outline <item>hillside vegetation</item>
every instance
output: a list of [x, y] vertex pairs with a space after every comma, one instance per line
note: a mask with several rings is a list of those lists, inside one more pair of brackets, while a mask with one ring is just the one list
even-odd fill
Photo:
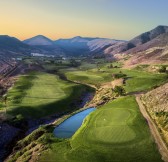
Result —
[[146, 108], [150, 115], [157, 125], [159, 129], [160, 132], [165, 140], [168, 146], [168, 83], [164, 85], [149, 92], [142, 97], [142, 100]]

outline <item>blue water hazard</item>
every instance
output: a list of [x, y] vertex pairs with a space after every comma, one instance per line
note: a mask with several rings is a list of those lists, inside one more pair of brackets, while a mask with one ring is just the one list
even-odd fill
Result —
[[97, 108], [91, 108], [87, 109], [72, 116], [59, 125], [54, 129], [54, 133], [55, 137], [60, 138], [68, 138], [72, 137], [75, 133], [80, 127], [81, 126], [83, 121], [86, 117], [88, 115], [96, 109]]

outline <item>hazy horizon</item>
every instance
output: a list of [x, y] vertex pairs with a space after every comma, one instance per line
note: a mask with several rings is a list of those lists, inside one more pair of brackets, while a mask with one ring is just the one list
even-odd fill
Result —
[[9, 35], [17, 38], [22, 40], [39, 35], [43, 35], [53, 40], [56, 40], [60, 38], [71, 38], [76, 36], [89, 37], [98, 37], [115, 39], [124, 40], [129, 40], [138, 35], [142, 33], [150, 30], [154, 28], [159, 25], [168, 25], [166, 17], [167, 13], [168, 13], [167, 8], [168, 2], [163, 1], [163, 0], [155, 2], [151, 0], [146, 1], [146, 0], [137, 1], [131, 0], [95, 0], [91, 1], [87, 0], [84, 1], [80, 0], [63, 0], [59, 1], [55, 0], [35, 0], [28, 0], [22, 1], [14, 0], [11, 2], [10, 0], [0, 1], [1, 8], [0, 12], [1, 24], [0, 35]]

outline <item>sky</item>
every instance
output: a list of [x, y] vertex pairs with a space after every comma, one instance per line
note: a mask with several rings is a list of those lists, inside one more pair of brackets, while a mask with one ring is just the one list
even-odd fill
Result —
[[61, 38], [70, 38], [75, 36], [94, 37], [113, 38], [111, 39], [129, 40], [138, 35], [142, 33], [150, 30], [154, 28], [159, 25], [168, 25], [168, 0], [0, 0], [0, 35], [8, 35], [16, 37], [22, 40], [32, 37], [36, 35], [44, 35], [54, 40]]

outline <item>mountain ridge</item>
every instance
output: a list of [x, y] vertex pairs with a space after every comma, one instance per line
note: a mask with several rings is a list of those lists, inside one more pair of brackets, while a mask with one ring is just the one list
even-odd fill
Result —
[[7, 35], [0, 35], [0, 55], [6, 57], [21, 55], [23, 54], [23, 53], [27, 55], [29, 52], [30, 54], [31, 47], [25, 44], [21, 41], [18, 39], [14, 37], [11, 37]]
[[[111, 56], [115, 58], [119, 55], [133, 55], [134, 59], [138, 57], [147, 59], [149, 55], [149, 49], [154, 50], [154, 55], [150, 54], [150, 59], [152, 59], [152, 56], [159, 58], [163, 56], [167, 61], [167, 54], [166, 52], [168, 44], [168, 26], [159, 25], [155, 28], [149, 31], [143, 33], [135, 37], [129, 41], [119, 40], [107, 38], [91, 37], [87, 37], [77, 36], [72, 38], [64, 39], [52, 40], [42, 35], [38, 35], [28, 39], [21, 41], [15, 37], [11, 37], [7, 35], [0, 35], [0, 53], [4, 55], [9, 53], [24, 54], [29, 55], [33, 52], [45, 54], [63, 55], [72, 56], [79, 56], [83, 55], [87, 56], [100, 55], [104, 54], [106, 56]], [[163, 51], [159, 50], [155, 51], [155, 47], [163, 47]]]
[[95, 51], [98, 51], [106, 46], [111, 45], [116, 43], [121, 42], [121, 40], [117, 40], [108, 38], [101, 38], [97, 37], [93, 38], [89, 37], [85, 37], [77, 36], [78, 37], [74, 37], [69, 39], [60, 39], [55, 41], [55, 44], [59, 46], [61, 48], [71, 53], [71, 52], [74, 53], [78, 53], [82, 51], [80, 50], [84, 50], [87, 53], [91, 53]]
[[108, 49], [105, 49], [104, 53], [105, 52], [107, 54], [111, 54], [124, 53], [124, 52], [134, 48], [138, 46], [146, 43], [154, 39], [160, 35], [163, 34], [168, 33], [168, 26], [167, 26], [160, 25], [155, 28], [147, 32], [141, 34], [135, 37], [134, 38], [127, 42], [122, 44], [122, 46], [116, 46], [115, 48], [113, 47], [108, 47]]
[[39, 35], [35, 36], [31, 38], [24, 40], [23, 42], [26, 44], [35, 46], [36, 45], [54, 45], [53, 41], [50, 39], [42, 35]]

